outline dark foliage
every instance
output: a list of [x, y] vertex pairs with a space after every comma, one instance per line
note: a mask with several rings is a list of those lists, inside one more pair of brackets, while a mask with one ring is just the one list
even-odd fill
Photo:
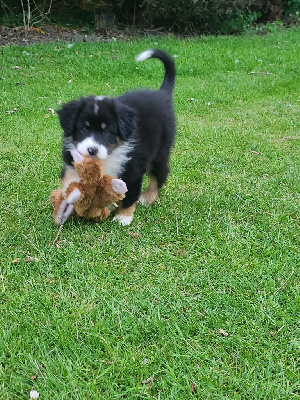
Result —
[[23, 8], [21, 0], [0, 0], [0, 17], [2, 24], [22, 25], [24, 14], [27, 15], [29, 1], [31, 14], [31, 21], [32, 25], [47, 21], [58, 23], [66, 23], [76, 25], [87, 24], [92, 28], [101, 29], [110, 28], [116, 26], [115, 24], [134, 25], [144, 28], [155, 27], [182, 33], [207, 33], [211, 34], [222, 33], [240, 33], [257, 22], [262, 23], [277, 21], [294, 14], [300, 11], [300, 0], [63, 0], [23, 0]]

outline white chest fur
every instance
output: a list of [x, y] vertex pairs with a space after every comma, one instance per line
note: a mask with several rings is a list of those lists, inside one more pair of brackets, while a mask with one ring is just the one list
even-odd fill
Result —
[[103, 160], [104, 162], [104, 173], [113, 177], [120, 177], [126, 165], [126, 164], [131, 158], [129, 155], [130, 151], [132, 150], [134, 146], [133, 143], [128, 142], [124, 143], [118, 147], [109, 155]]

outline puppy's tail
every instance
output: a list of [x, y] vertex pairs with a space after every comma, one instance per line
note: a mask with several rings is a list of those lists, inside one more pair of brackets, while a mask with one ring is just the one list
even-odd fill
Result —
[[160, 88], [160, 90], [164, 90], [168, 92], [172, 92], [173, 88], [174, 90], [176, 71], [175, 66], [175, 64], [172, 58], [165, 52], [161, 50], [157, 49], [154, 50], [150, 49], [141, 53], [136, 57], [136, 61], [141, 61], [145, 60], [149, 58], [156, 58], [160, 59], [163, 63], [165, 68], [165, 74], [163, 82]]

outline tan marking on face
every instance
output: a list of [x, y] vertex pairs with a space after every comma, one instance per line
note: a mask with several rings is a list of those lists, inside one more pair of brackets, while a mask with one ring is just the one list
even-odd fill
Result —
[[101, 124], [101, 128], [104, 130], [106, 127], [107, 126], [106, 123], [102, 122]]
[[85, 126], [90, 127], [90, 125], [89, 121], [85, 121], [84, 124]]

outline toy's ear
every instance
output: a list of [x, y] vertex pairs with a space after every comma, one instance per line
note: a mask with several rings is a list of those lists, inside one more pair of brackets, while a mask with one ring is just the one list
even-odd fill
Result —
[[66, 135], [72, 135], [74, 132], [78, 115], [82, 108], [83, 104], [84, 103], [80, 100], [75, 100], [68, 103], [64, 104], [60, 110], [58, 110], [58, 113], [61, 127], [62, 127]]
[[71, 151], [70, 149], [70, 152], [73, 158], [73, 161], [77, 163], [82, 163], [83, 161], [83, 157], [76, 149], [72, 149]]
[[128, 106], [117, 101], [115, 103], [115, 109], [117, 117], [117, 121], [119, 130], [119, 135], [122, 140], [126, 141], [129, 137], [132, 134], [136, 131], [138, 124], [138, 118], [136, 113], [135, 110]]

